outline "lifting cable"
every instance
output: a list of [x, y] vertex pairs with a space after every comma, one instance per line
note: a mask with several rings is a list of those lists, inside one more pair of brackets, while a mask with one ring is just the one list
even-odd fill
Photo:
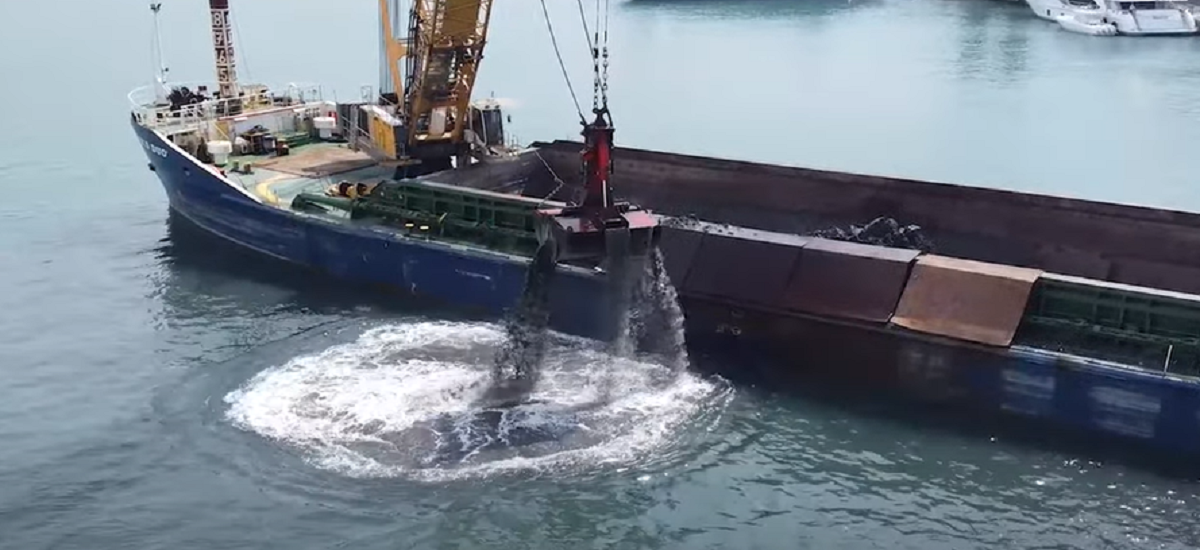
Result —
[[584, 32], [584, 36], [587, 43], [588, 50], [589, 52], [593, 51], [594, 43], [591, 37], [583, 3], [583, 0], [577, 0], [581, 22]]
[[[582, 0], [577, 0], [583, 25], [585, 37], [593, 65], [593, 112], [599, 112], [607, 108], [608, 30], [609, 0], [596, 0], [596, 7], [594, 28], [590, 33], [583, 7]], [[601, 28], [603, 28], [603, 38], [601, 38]]]
[[587, 122], [584, 116], [571, 82], [558, 46], [551, 20], [547, 9], [545, 0], [541, 0], [541, 4], [545, 20], [547, 26], [554, 50], [568, 88], [580, 119], [581, 123], [586, 125]]
[[[603, 13], [603, 29], [602, 56], [602, 72], [598, 75], [598, 80], [600, 84], [600, 108], [606, 110], [607, 106], [608, 76], [609, 59], [608, 44], [609, 15], [610, 11], [609, 6], [609, 0], [602, 0], [604, 4]], [[599, 13], [597, 16], [597, 26], [600, 26]], [[597, 0], [598, 5], [601, 0]]]

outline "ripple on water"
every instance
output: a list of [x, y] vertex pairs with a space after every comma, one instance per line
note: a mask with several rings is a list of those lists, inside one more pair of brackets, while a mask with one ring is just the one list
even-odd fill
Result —
[[642, 465], [651, 460], [666, 460], [685, 447], [685, 440], [722, 413], [732, 397], [732, 388], [685, 372], [672, 378], [668, 367], [650, 360], [613, 358], [592, 342], [554, 334], [539, 386], [522, 404], [497, 409], [480, 403], [489, 385], [492, 356], [504, 337], [501, 326], [481, 323], [422, 322], [371, 328], [353, 342], [337, 345], [265, 370], [226, 396], [227, 418], [236, 426], [300, 450], [312, 465], [354, 477], [401, 477], [430, 481], [485, 476], [505, 471], [578, 472], [603, 464]]

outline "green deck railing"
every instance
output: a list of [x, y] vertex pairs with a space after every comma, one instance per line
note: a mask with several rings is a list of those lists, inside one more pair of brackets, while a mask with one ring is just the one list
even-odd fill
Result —
[[540, 202], [533, 199], [413, 180], [381, 182], [368, 196], [355, 199], [340, 199], [311, 194], [299, 194], [292, 205], [301, 209], [312, 203], [348, 211], [352, 220], [373, 219], [396, 227], [423, 226], [429, 228], [421, 234], [433, 237], [476, 244], [490, 249], [518, 253], [532, 253], [538, 245], [535, 229], [535, 214]]
[[1146, 368], [1183, 374], [1200, 374], [1200, 297], [1103, 282], [1044, 274], [1035, 285], [1015, 343], [1048, 347], [1089, 356], [1129, 363]]

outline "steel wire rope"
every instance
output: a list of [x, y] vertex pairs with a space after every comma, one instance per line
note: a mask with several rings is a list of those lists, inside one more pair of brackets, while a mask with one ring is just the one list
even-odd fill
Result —
[[603, 45], [602, 49], [603, 65], [601, 79], [601, 93], [602, 107], [607, 108], [608, 77], [609, 58], [608, 47], [610, 11], [610, 4], [609, 0], [604, 0]]
[[241, 64], [244, 68], [244, 75], [247, 79], [252, 80], [253, 76], [248, 60], [245, 47], [246, 43], [244, 42], [240, 33], [240, 28], [237, 16], [231, 12], [230, 16], [236, 40], [237, 41], [235, 45], [241, 50]]
[[[608, 0], [596, 0], [595, 27], [589, 28], [583, 0], [577, 0], [577, 5], [589, 53], [593, 63], [594, 86], [593, 103], [593, 112], [602, 106], [607, 107], [607, 79], [608, 57], [607, 47], [610, 5]], [[559, 64], [581, 121], [585, 125], [587, 124], [560, 52], [545, 1], [541, 0], [543, 12]], [[541, 198], [537, 206], [539, 208], [547, 201], [567, 185], [557, 174], [540, 154], [535, 151], [535, 154], [557, 184], [548, 194]], [[603, 69], [600, 62], [601, 52], [599, 47], [601, 36], [601, 27], [603, 27]]]
[[587, 41], [589, 52], [592, 51], [593, 45], [593, 41], [591, 37], [589, 27], [587, 22], [583, 0], [577, 0], [581, 22], [584, 32], [585, 40]]
[[566, 185], [565, 181], [561, 179], [545, 159], [539, 153], [535, 148], [534, 153], [557, 184], [556, 187], [539, 200], [535, 207], [535, 210], [540, 210], [543, 205], [562, 189]]
[[582, 124], [586, 124], [586, 119], [583, 114], [564, 62], [557, 42], [549, 13], [546, 4], [545, 0], [541, 0], [542, 9], [547, 27], [558, 62], [579, 117]]
[[589, 53], [592, 60], [593, 70], [593, 101], [592, 108], [594, 113], [599, 112], [601, 105], [600, 99], [601, 88], [600, 52], [599, 48], [601, 20], [601, 0], [595, 0], [595, 23], [593, 34], [589, 39]]

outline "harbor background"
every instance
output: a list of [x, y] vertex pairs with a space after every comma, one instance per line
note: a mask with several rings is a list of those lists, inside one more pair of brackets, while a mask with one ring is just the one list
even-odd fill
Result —
[[[442, 319], [482, 326], [453, 312], [411, 306], [245, 258], [168, 226], [165, 198], [130, 130], [124, 94], [151, 76], [149, 11], [140, 3], [73, 2], [0, 4], [1, 99], [7, 129], [0, 137], [0, 188], [10, 192], [0, 211], [1, 310], [0, 472], [0, 548], [218, 547], [363, 548], [619, 545], [623, 547], [1188, 548], [1200, 545], [1198, 489], [1190, 482], [1094, 458], [1087, 452], [1017, 444], [1002, 434], [931, 427], [881, 405], [871, 414], [860, 407], [708, 382], [696, 420], [653, 460], [605, 466], [603, 452], [575, 464], [511, 469], [433, 482], [321, 460], [261, 432], [297, 438], [319, 432], [301, 418], [269, 425], [272, 395], [237, 391], [257, 376], [371, 330], [426, 337]], [[612, 3], [611, 102], [621, 145], [1198, 210], [1200, 196], [1191, 185], [1200, 141], [1200, 41], [1189, 38], [1106, 38], [1072, 35], [1034, 18], [1022, 4], [988, 0], [722, 1], [634, 0]], [[243, 80], [323, 82], [331, 97], [357, 98], [361, 84], [376, 85], [376, 3], [317, 0], [235, 2]], [[579, 128], [536, 2], [498, 2], [478, 91], [512, 99], [513, 130], [525, 141], [574, 137]], [[209, 80], [212, 63], [203, 2], [164, 5], [164, 54], [175, 80]], [[550, 11], [581, 102], [591, 103], [589, 66], [574, 3], [554, 3]], [[340, 379], [272, 378], [282, 401], [314, 391], [359, 400], [363, 373], [351, 368]], [[411, 380], [367, 378], [385, 396]], [[751, 369], [757, 357], [698, 358]]]

